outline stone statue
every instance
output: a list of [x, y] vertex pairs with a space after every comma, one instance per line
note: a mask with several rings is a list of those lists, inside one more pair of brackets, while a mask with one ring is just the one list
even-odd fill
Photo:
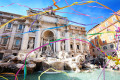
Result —
[[62, 50], [64, 50], [64, 42], [62, 42]]
[[68, 58], [69, 56], [68, 52], [64, 52], [64, 59]]
[[31, 59], [37, 58], [36, 57], [35, 51], [34, 51], [32, 52], [30, 53], [32, 54], [29, 54], [28, 58]]
[[78, 63], [80, 63], [84, 61], [84, 59], [82, 55], [78, 55], [75, 57], [75, 61]]
[[58, 54], [58, 58], [61, 59], [63, 59], [64, 58], [63, 53], [61, 50]]
[[40, 57], [42, 53], [41, 50], [39, 53], [38, 51], [37, 58], [41, 58]]
[[29, 43], [29, 49], [33, 49], [34, 42], [33, 38], [32, 38]]
[[[46, 47], [45, 53], [49, 54], [50, 56], [51, 52], [51, 47], [52, 46], [48, 45]], [[49, 43], [49, 39], [48, 41], [45, 43]]]

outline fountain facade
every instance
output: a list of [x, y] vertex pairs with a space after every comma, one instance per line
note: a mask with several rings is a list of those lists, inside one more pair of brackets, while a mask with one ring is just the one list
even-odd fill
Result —
[[[15, 59], [10, 58], [10, 60], [2, 61], [3, 64], [7, 62], [13, 62], [16, 67], [18, 67], [15, 69], [19, 69], [19, 66], [23, 64], [24, 63], [23, 61], [28, 53], [30, 54], [27, 57], [27, 67], [31, 70], [30, 68], [37, 70], [39, 65], [38, 65], [39, 63], [42, 67], [41, 70], [48, 66], [51, 67], [61, 70], [64, 70], [64, 67], [69, 66], [71, 69], [77, 71], [75, 72], [80, 72], [80, 65], [82, 61], [79, 60], [82, 59], [80, 55], [85, 56], [85, 50], [87, 50], [87, 43], [85, 43], [81, 41], [76, 40], [76, 38], [80, 37], [84, 37], [85, 39], [86, 32], [84, 27], [72, 25], [67, 25], [70, 23], [62, 18], [68, 19], [66, 17], [62, 17], [58, 15], [55, 15], [55, 12], [52, 12], [52, 10], [50, 8], [51, 12], [43, 14], [39, 14], [37, 19], [35, 23], [34, 23], [31, 28], [31, 24], [36, 18], [37, 17], [33, 16], [29, 18], [18, 20], [12, 23], [12, 28], [9, 28], [8, 30], [7, 26], [2, 28], [0, 34], [4, 33], [5, 32], [16, 32], [20, 33], [24, 32], [27, 34], [20, 35], [16, 35], [13, 33], [10, 35], [13, 37], [7, 38], [0, 38], [1, 43], [0, 46], [0, 55], [1, 53], [0, 58], [1, 60], [9, 55], [13, 55], [17, 58]], [[28, 16], [29, 15], [40, 12], [41, 11], [37, 11], [30, 9], [28, 10], [27, 11]], [[62, 41], [51, 43], [49, 42], [52, 42], [55, 40], [62, 38], [69, 39], [69, 40]], [[30, 53], [29, 52], [43, 45], [47, 44], [49, 43], [49, 45], [42, 47]], [[5, 13], [4, 11], [4, 14], [7, 14], [20, 17], [22, 15], [15, 15], [11, 13]], [[52, 29], [48, 29], [46, 28], [58, 27], [60, 26], [64, 26], [64, 27]], [[3, 17], [3, 22], [9, 20], [5, 17]], [[2, 36], [11, 36], [6, 34]], [[70, 39], [71, 35], [75, 37]], [[26, 33], [27, 31], [31, 31], [30, 33]], [[18, 61], [16, 62], [18, 63], [14, 63], [14, 60]], [[81, 38], [80, 40], [85, 40]], [[70, 60], [71, 58], [72, 60], [72, 61]]]

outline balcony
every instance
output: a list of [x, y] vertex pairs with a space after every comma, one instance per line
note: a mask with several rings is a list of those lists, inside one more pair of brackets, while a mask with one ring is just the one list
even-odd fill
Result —
[[1, 49], [2, 48], [7, 49], [7, 44], [0, 44]]
[[20, 45], [15, 45], [14, 44], [13, 49], [15, 49], [19, 50], [20, 49]]
[[12, 30], [12, 28], [5, 28], [5, 31], [7, 31], [11, 32]]

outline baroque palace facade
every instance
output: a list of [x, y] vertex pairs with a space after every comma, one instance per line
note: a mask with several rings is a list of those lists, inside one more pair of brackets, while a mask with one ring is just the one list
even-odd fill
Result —
[[[100, 49], [106, 53], [108, 55], [115, 56], [113, 57], [118, 56], [120, 59], [120, 52], [119, 54], [120, 48], [120, 42], [119, 44], [120, 38], [120, 16], [114, 14], [99, 24], [94, 27], [90, 30], [89, 30], [87, 34], [92, 34], [101, 33], [103, 34], [92, 35], [88, 35], [87, 38], [94, 44], [93, 45], [91, 44], [89, 46], [90, 54], [94, 57], [99, 57], [103, 58], [106, 56], [100, 51], [98, 50]], [[114, 64], [115, 62], [110, 61], [109, 63], [110, 65], [108, 66], [112, 65], [116, 65]], [[118, 13], [116, 14], [120, 14], [120, 10], [116, 12]], [[94, 45], [95, 45], [96, 46], [92, 46]]]
[[[29, 17], [24, 19], [18, 19], [8, 24], [1, 29], [0, 30], [0, 37], [1, 35], [0, 42], [0, 59], [1, 59], [5, 56], [9, 55], [10, 54], [22, 56], [37, 48], [51, 41], [62, 38], [69, 38], [70, 36], [74, 36], [74, 38], [80, 37], [80, 36], [85, 38], [86, 32], [84, 27], [77, 26], [73, 25], [68, 25], [69, 21], [65, 20], [64, 19], [64, 18], [67, 19], [66, 17], [62, 17], [58, 15], [57, 14], [56, 16], [54, 11], [53, 13], [51, 9], [48, 9], [52, 12], [43, 13], [45, 14], [40, 14], [36, 16]], [[87, 44], [81, 41], [77, 41], [74, 39], [69, 39], [71, 40], [59, 41], [61, 42], [52, 43], [52, 44], [41, 48], [35, 51], [37, 53], [41, 53], [37, 55], [43, 54], [42, 55], [51, 56], [58, 55], [56, 54], [60, 51], [65, 51], [69, 53], [69, 55], [71, 55], [73, 56], [78, 53], [79, 54], [83, 54], [87, 53]], [[11, 13], [5, 12], [0, 11], [0, 23], [1, 25], [5, 23], [14, 18], [18, 18], [22, 16], [22, 15], [15, 14]], [[27, 15], [38, 13], [38, 11], [30, 9], [28, 10], [27, 11]], [[46, 28], [58, 27], [60, 26], [66, 26], [64, 27], [63, 27], [55, 29], [48, 29]], [[81, 40], [83, 40], [82, 37]], [[39, 31], [34, 31], [37, 30]], [[27, 32], [30, 31], [32, 32]], [[39, 12], [41, 12], [40, 10]], [[22, 33], [24, 34], [21, 34]]]

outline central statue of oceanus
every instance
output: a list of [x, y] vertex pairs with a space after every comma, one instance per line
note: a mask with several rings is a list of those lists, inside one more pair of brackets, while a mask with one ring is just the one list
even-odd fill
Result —
[[[47, 55], [51, 55], [52, 51], [51, 47], [52, 46], [48, 45], [47, 44], [45, 52]], [[50, 43], [49, 38], [48, 41], [45, 43]]]

